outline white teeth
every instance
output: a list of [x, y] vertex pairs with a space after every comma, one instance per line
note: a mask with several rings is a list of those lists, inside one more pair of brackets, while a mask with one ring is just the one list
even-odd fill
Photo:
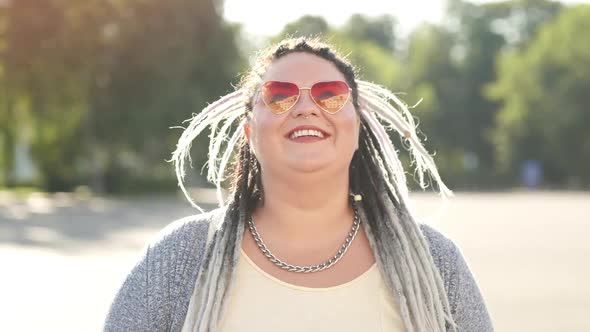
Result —
[[321, 132], [317, 130], [300, 130], [293, 132], [290, 136], [291, 139], [294, 139], [303, 136], [313, 136], [323, 138], [324, 136], [325, 135]]

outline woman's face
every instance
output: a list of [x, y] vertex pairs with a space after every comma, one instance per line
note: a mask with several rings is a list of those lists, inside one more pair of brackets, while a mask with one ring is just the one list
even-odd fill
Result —
[[[322, 110], [314, 103], [309, 94], [309, 90], [301, 90], [299, 101], [288, 111], [278, 115], [271, 112], [261, 98], [256, 95], [253, 104], [252, 116], [244, 128], [251, 147], [264, 173], [281, 174], [290, 174], [294, 172], [312, 172], [322, 170], [331, 172], [348, 170], [353, 154], [358, 147], [358, 138], [360, 121], [352, 103], [352, 95], [341, 110], [333, 115]], [[291, 53], [274, 61], [263, 77], [263, 81], [282, 81], [295, 83], [298, 87], [311, 87], [314, 83], [326, 81], [345, 81], [344, 75], [329, 61], [310, 53]], [[310, 136], [293, 138], [292, 133], [298, 126], [312, 126], [324, 134], [323, 138]]]

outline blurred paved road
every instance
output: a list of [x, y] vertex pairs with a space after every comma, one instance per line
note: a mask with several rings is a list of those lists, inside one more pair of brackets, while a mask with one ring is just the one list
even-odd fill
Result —
[[[80, 200], [70, 195], [45, 196], [40, 194], [23, 201], [0, 192], [0, 261], [3, 267], [0, 282], [0, 331], [98, 331], [113, 295], [126, 273], [132, 267], [144, 243], [172, 220], [198, 212], [178, 197], [149, 197], [116, 200], [96, 198]], [[590, 240], [590, 221], [588, 217], [590, 193], [496, 193], [490, 194], [458, 193], [451, 203], [441, 209], [436, 196], [427, 194], [413, 195], [419, 217], [433, 220], [434, 225], [449, 236], [460, 246], [478, 281], [494, 320], [497, 332], [528, 331], [590, 331]]]

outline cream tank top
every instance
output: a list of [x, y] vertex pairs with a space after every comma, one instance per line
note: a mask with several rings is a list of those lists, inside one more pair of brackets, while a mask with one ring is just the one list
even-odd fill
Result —
[[394, 332], [405, 331], [402, 320], [399, 314], [397, 304], [386, 287], [376, 264], [360, 276], [344, 284], [325, 288], [312, 288], [299, 286], [287, 283], [272, 276], [261, 269], [242, 251], [236, 270], [235, 283], [230, 293], [226, 309], [219, 326], [221, 332], [253, 331], [264, 332], [276, 331], [289, 332], [335, 331], [344, 332], [361, 331], [366, 332], [389, 331]]

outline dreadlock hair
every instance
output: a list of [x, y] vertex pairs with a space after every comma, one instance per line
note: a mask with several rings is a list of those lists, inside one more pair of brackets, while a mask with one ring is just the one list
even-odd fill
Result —
[[[404, 138], [420, 176], [420, 185], [425, 188], [423, 174], [426, 169], [436, 179], [443, 197], [452, 195], [440, 178], [433, 161], [422, 145], [416, 134], [416, 127], [406, 105], [388, 90], [372, 83], [357, 80], [354, 67], [328, 45], [316, 39], [298, 38], [285, 40], [261, 52], [254, 67], [242, 80], [237, 91], [220, 99], [193, 118], [190, 126], [185, 130], [173, 155], [180, 186], [191, 203], [196, 206], [183, 186], [184, 160], [189, 158], [190, 142], [208, 125], [212, 127], [209, 154], [209, 180], [217, 184], [219, 201], [224, 213], [220, 224], [214, 225], [212, 244], [206, 251], [188, 309], [183, 331], [213, 331], [224, 312], [224, 303], [231, 288], [245, 224], [255, 209], [265, 201], [261, 178], [261, 168], [250, 148], [242, 128], [253, 108], [253, 98], [262, 83], [262, 76], [275, 60], [292, 53], [302, 52], [318, 56], [331, 62], [344, 76], [352, 91], [352, 102], [361, 119], [358, 150], [354, 153], [349, 170], [351, 192], [362, 195], [363, 199], [357, 207], [362, 220], [365, 224], [368, 238], [387, 286], [397, 302], [407, 332], [427, 332], [457, 331], [442, 279], [435, 265], [427, 243], [408, 205], [408, 192], [404, 170], [386, 130], [394, 129]], [[225, 177], [225, 170], [237, 146], [233, 172], [233, 179], [226, 204], [221, 195], [221, 184]], [[228, 142], [222, 157], [218, 157], [226, 135], [237, 119], [239, 124]], [[217, 128], [222, 121], [226, 122], [216, 134]], [[379, 120], [389, 124], [385, 128]], [[397, 108], [388, 102], [393, 101]]]

